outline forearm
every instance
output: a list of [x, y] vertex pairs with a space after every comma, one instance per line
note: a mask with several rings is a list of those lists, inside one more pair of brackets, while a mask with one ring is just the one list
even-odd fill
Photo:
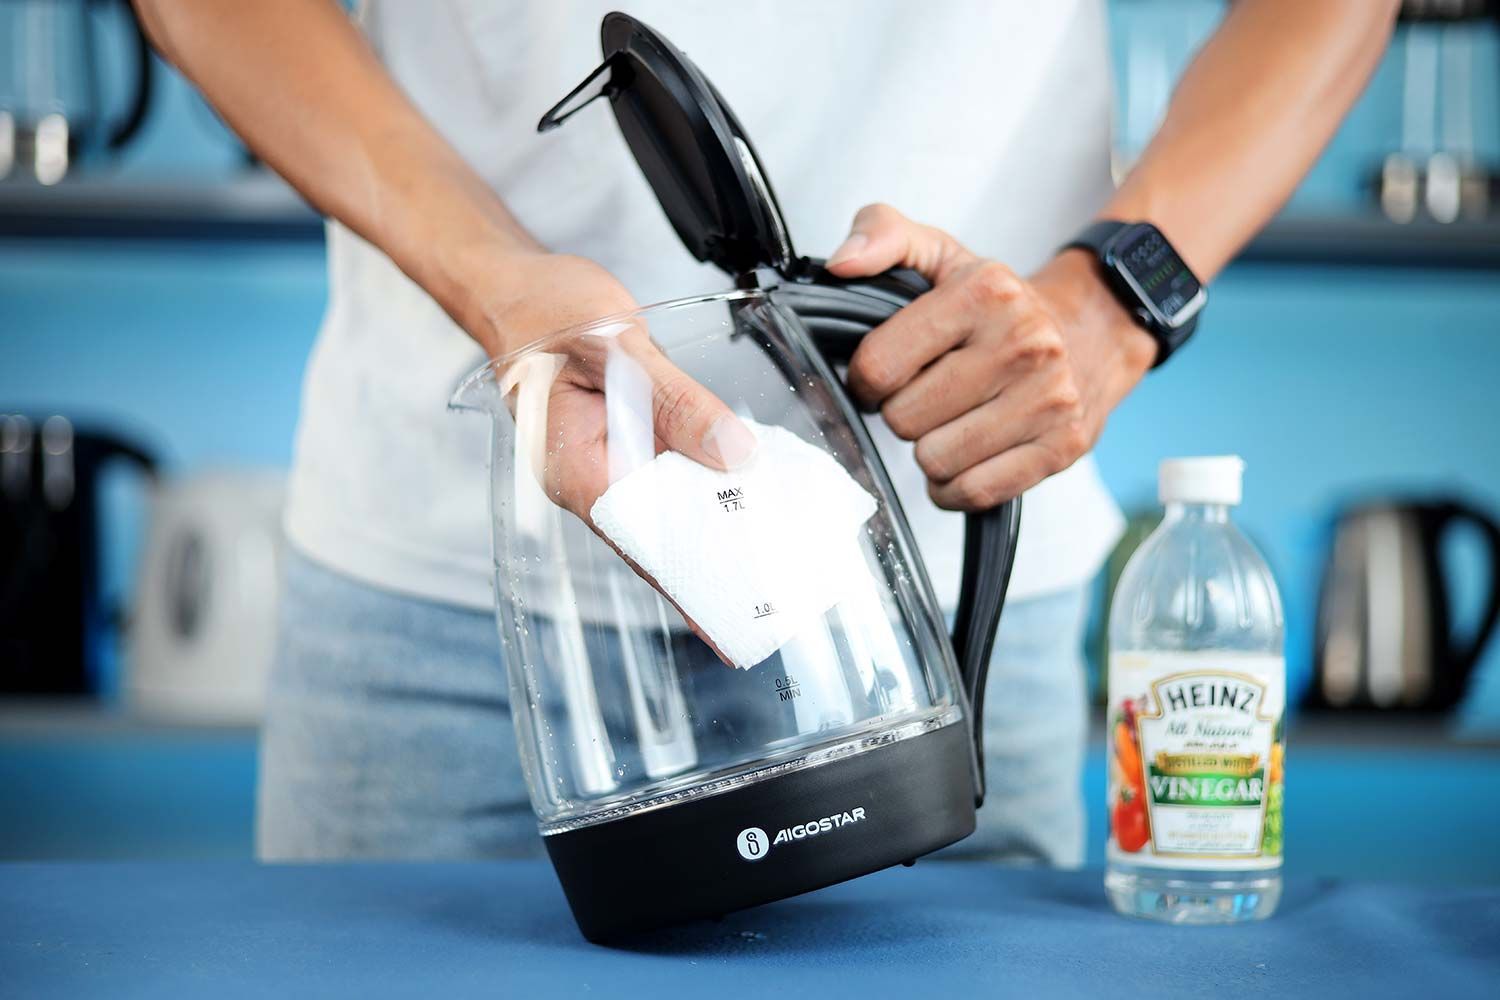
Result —
[[[503, 345], [487, 341], [486, 303], [469, 277], [481, 260], [493, 279], [496, 247], [531, 253], [541, 249], [490, 189], [435, 130], [392, 81], [347, 15], [331, 0], [135, 0], [145, 28], [160, 51], [186, 74], [255, 153], [280, 173], [318, 210], [343, 223], [386, 253], [493, 354]], [[490, 283], [483, 295], [504, 294]]]
[[1151, 221], [1164, 231], [1195, 272], [1206, 281], [1216, 275], [1281, 207], [1322, 150], [1374, 71], [1389, 39], [1398, 4], [1388, 0], [1239, 0], [1180, 80], [1160, 129], [1101, 215], [1107, 218]]

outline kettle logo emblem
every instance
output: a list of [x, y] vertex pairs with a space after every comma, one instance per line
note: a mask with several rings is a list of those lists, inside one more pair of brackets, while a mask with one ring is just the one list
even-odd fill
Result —
[[750, 827], [740, 832], [736, 841], [736, 845], [741, 857], [748, 861], [759, 861], [769, 852], [770, 843], [765, 831], [757, 827]]
[[741, 857], [747, 861], [758, 861], [765, 857], [774, 845], [799, 841], [824, 834], [866, 820], [866, 811], [862, 806], [850, 810], [811, 820], [781, 829], [772, 840], [760, 827], [749, 827], [741, 830], [736, 839], [736, 847]]

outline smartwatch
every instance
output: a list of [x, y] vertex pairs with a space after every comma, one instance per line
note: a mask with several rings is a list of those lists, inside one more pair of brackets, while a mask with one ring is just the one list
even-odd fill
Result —
[[1106, 220], [1092, 223], [1062, 249], [1084, 248], [1094, 254], [1114, 295], [1157, 343], [1158, 351], [1153, 367], [1159, 366], [1189, 339], [1208, 297], [1207, 290], [1157, 227], [1149, 223]]

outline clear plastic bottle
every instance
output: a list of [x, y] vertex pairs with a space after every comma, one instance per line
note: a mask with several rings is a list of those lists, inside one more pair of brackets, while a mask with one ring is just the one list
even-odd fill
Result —
[[1283, 615], [1276, 585], [1262, 557], [1230, 520], [1230, 509], [1240, 502], [1243, 463], [1235, 456], [1167, 460], [1161, 464], [1159, 490], [1166, 518], [1131, 557], [1116, 588], [1110, 615], [1109, 705], [1106, 718], [1110, 823], [1105, 887], [1112, 904], [1122, 913], [1177, 923], [1227, 923], [1264, 918], [1276, 908], [1281, 892], [1285, 672]]

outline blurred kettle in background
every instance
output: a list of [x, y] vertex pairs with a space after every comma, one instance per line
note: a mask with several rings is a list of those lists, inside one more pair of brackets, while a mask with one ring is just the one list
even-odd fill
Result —
[[[13, 173], [48, 186], [61, 181], [82, 158], [120, 152], [141, 129], [150, 108], [155, 70], [150, 46], [130, 4], [124, 0], [0, 0], [0, 50], [9, 53], [0, 59], [0, 180]], [[123, 50], [127, 77], [122, 87], [107, 79], [106, 69], [121, 62], [116, 50]]]
[[130, 706], [142, 714], [202, 723], [258, 723], [275, 646], [277, 597], [282, 546], [281, 515], [285, 492], [285, 474], [277, 470], [226, 469], [197, 473], [161, 486], [154, 492], [151, 518], [127, 636], [125, 687]]
[[105, 638], [118, 614], [105, 600], [100, 579], [100, 526], [98, 512], [100, 478], [105, 466], [123, 459], [154, 475], [155, 459], [140, 448], [110, 434], [78, 431], [70, 420], [58, 414], [39, 421], [17, 414], [0, 415], [0, 695], [49, 695], [97, 693]]
[[[1314, 682], [1308, 694], [1309, 705], [1325, 708], [1435, 712], [1451, 709], [1461, 701], [1471, 674], [1500, 618], [1500, 526], [1493, 517], [1460, 501], [1447, 499], [1427, 502], [1376, 502], [1353, 507], [1336, 519], [1331, 557], [1320, 590], [1316, 638]], [[1477, 529], [1484, 540], [1488, 565], [1487, 591], [1481, 617], [1467, 642], [1456, 637], [1452, 603], [1441, 548], [1448, 531], [1464, 523]]]

